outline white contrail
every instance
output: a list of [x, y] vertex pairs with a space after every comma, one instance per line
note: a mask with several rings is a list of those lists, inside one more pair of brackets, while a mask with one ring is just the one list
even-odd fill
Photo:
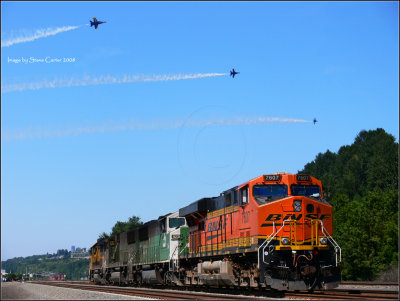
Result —
[[93, 85], [98, 85], [117, 84], [139, 82], [148, 82], [171, 81], [193, 79], [222, 76], [227, 75], [227, 73], [196, 73], [194, 74], [159, 75], [153, 75], [149, 76], [143, 75], [128, 75], [126, 74], [120, 77], [117, 77], [109, 75], [103, 75], [99, 77], [92, 77], [86, 76], [80, 79], [71, 78], [69, 79], [56, 79], [49, 81], [46, 80], [39, 82], [24, 83], [1, 85], [1, 92], [4, 93], [15, 91], [36, 90], [46, 88], [54, 88], [73, 87]]
[[58, 130], [52, 130], [40, 128], [32, 129], [32, 127], [19, 130], [9, 130], [7, 127], [2, 134], [2, 138], [6, 141], [48, 138], [57, 138], [85, 134], [106, 133], [124, 131], [135, 131], [146, 130], [150, 131], [157, 130], [169, 130], [184, 127], [194, 128], [195, 127], [223, 126], [240, 125], [252, 125], [270, 123], [302, 123], [313, 122], [308, 120], [276, 117], [263, 117], [249, 118], [240, 117], [233, 119], [227, 119], [183, 122], [179, 121], [173, 122], [168, 122], [136, 123], [132, 121], [119, 124], [120, 125], [107, 125], [95, 126], [77, 127]]
[[27, 35], [23, 35], [5, 40], [1, 40], [1, 47], [7, 47], [12, 46], [12, 45], [21, 43], [30, 42], [40, 38], [44, 38], [46, 37], [55, 35], [64, 32], [76, 29], [84, 25], [80, 25], [78, 26], [66, 26], [55, 28], [39, 29], [34, 32], [34, 33]]

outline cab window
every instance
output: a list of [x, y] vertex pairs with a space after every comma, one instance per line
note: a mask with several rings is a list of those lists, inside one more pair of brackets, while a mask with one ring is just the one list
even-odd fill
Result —
[[291, 190], [291, 194], [294, 196], [300, 196], [313, 197], [319, 199], [321, 195], [321, 190], [319, 186], [317, 185], [302, 185], [294, 184], [290, 186]]
[[241, 205], [244, 205], [249, 203], [248, 192], [248, 188], [247, 186], [241, 189], [240, 190], [240, 195]]
[[179, 227], [183, 225], [185, 225], [185, 218], [169, 218], [169, 228], [175, 228]]
[[238, 191], [234, 191], [233, 194], [233, 204], [236, 205], [238, 204], [238, 196], [239, 192]]
[[279, 184], [271, 184], [269, 185], [254, 185], [252, 191], [254, 199], [256, 200], [258, 204], [263, 204], [281, 199], [287, 196], [288, 194], [288, 190], [287, 185]]

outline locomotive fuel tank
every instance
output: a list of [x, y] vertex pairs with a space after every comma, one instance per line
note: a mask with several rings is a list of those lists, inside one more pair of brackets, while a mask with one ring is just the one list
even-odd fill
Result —
[[146, 270], [142, 272], [142, 279], [143, 283], [150, 284], [163, 284], [163, 280], [158, 270]]
[[120, 283], [121, 281], [122, 276], [120, 272], [118, 271], [116, 272], [112, 272], [110, 277], [110, 281], [116, 283]]
[[218, 260], [213, 262], [209, 261], [198, 263], [198, 269], [199, 277], [198, 275], [200, 281], [207, 285], [213, 286], [218, 285], [234, 286], [237, 285], [237, 280], [236, 282], [234, 276], [231, 262], [227, 261]]

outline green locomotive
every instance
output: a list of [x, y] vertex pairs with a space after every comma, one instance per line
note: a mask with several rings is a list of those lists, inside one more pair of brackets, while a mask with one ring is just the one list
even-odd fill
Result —
[[99, 239], [90, 249], [91, 255], [91, 259], [89, 271], [90, 275], [90, 281], [101, 284], [159, 284], [172, 283], [179, 284], [179, 254], [187, 253], [188, 247], [189, 228], [186, 224], [185, 218], [179, 217], [178, 211], [164, 216], [160, 216], [157, 220], [152, 220], [144, 224], [106, 239]]

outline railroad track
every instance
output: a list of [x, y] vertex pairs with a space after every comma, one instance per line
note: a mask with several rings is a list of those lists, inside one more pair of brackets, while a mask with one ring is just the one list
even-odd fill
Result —
[[311, 293], [307, 292], [285, 292], [285, 298], [313, 299], [335, 300], [342, 299], [375, 300], [398, 300], [398, 291], [369, 290], [361, 290], [353, 289], [349, 290], [343, 289], [336, 289], [328, 291], [315, 291]]
[[[394, 283], [389, 284], [385, 283], [381, 283], [378, 285], [387, 286], [397, 286], [397, 290], [359, 289], [335, 289], [327, 291], [316, 291], [312, 292], [304, 291], [295, 291], [283, 292], [263, 290], [245, 290], [223, 289], [208, 290], [211, 292], [197, 291], [189, 291], [184, 288], [176, 287], [176, 289], [160, 289], [148, 288], [126, 287], [99, 285], [93, 284], [88, 281], [33, 281], [33, 283], [69, 288], [88, 290], [93, 291], [126, 295], [168, 300], [169, 299], [180, 300], [199, 299], [203, 300], [210, 299], [226, 300], [241, 299], [251, 299], [278, 298], [303, 299], [314, 299], [335, 300], [352, 299], [375, 300], [398, 300], [398, 284]], [[361, 283], [353, 283], [342, 283], [342, 285], [377, 286], [378, 284], [373, 284], [365, 282]]]
[[44, 281], [32, 281], [31, 283], [67, 288], [79, 289], [100, 292], [134, 296], [167, 300], [187, 300], [191, 299], [202, 300], [224, 300], [245, 299], [249, 299], [249, 296], [233, 295], [229, 295], [210, 293], [199, 292], [189, 291], [167, 290], [129, 287], [109, 286], [102, 286], [91, 284], [85, 284], [66, 282]]
[[396, 285], [398, 288], [399, 284], [400, 283], [394, 282], [371, 282], [353, 281], [343, 281], [339, 284], [344, 285], [349, 285], [366, 286], [391, 286], [395, 287]]

